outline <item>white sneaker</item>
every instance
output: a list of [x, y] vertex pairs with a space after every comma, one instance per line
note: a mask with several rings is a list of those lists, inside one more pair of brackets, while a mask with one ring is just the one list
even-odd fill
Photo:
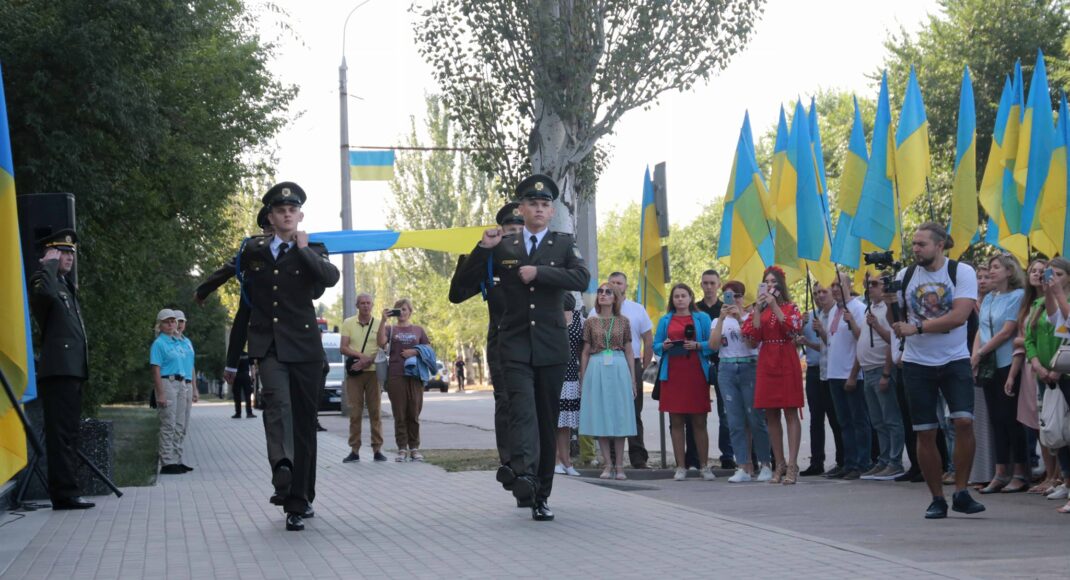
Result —
[[569, 466], [565, 468], [565, 474], [569, 476], [572, 476], [577, 477], [581, 475], [574, 467], [575, 466]]
[[685, 481], [687, 474], [687, 469], [680, 467], [676, 467], [673, 478], [676, 481]]
[[716, 475], [708, 465], [700, 470], [702, 476], [705, 481], [712, 481], [716, 479]]
[[1067, 499], [1070, 492], [1065, 484], [1061, 484], [1045, 497], [1050, 500], [1062, 500]]
[[735, 483], [748, 482], [752, 481], [751, 475], [741, 468], [736, 470], [735, 474], [728, 479], [728, 483]]
[[559, 463], [555, 465], [554, 473], [557, 474], [562, 475], [566, 475], [567, 473], [563, 464]]
[[773, 479], [773, 474], [768, 464], [762, 464], [759, 474], [757, 477], [756, 481], [761, 482], [767, 482]]

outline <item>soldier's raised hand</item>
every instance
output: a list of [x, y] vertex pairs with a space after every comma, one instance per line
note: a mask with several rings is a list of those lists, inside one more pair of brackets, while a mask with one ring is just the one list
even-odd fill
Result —
[[501, 231], [496, 228], [491, 228], [484, 231], [482, 238], [478, 244], [482, 247], [488, 249], [496, 247], [501, 242]]

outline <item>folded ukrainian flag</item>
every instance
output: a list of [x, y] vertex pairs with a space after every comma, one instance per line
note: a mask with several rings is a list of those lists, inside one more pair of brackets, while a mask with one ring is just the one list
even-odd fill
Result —
[[480, 240], [484, 231], [492, 226], [467, 227], [413, 231], [374, 230], [321, 232], [309, 234], [310, 241], [325, 244], [330, 254], [356, 253], [406, 248], [415, 248], [460, 254], [470, 252]]

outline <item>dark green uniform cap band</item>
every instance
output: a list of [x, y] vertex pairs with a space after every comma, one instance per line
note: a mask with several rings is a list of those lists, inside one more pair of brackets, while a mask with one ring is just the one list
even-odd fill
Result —
[[516, 195], [516, 199], [520, 200], [529, 198], [534, 199], [556, 200], [559, 195], [559, 189], [555, 182], [548, 176], [541, 174], [535, 174], [525, 179], [518, 184], [515, 191]]
[[295, 205], [300, 207], [306, 202], [307, 196], [303, 189], [295, 183], [291, 182], [282, 182], [272, 187], [263, 197], [262, 200], [265, 206], [271, 207], [284, 204], [288, 204]]
[[524, 224], [524, 220], [523, 216], [519, 214], [519, 202], [510, 202], [501, 208], [496, 215], [496, 224], [503, 225], [513, 224], [522, 225]]

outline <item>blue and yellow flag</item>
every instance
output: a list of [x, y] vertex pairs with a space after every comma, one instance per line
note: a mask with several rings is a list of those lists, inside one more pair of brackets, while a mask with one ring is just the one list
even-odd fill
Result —
[[[776, 183], [775, 197], [774, 236], [774, 263], [783, 269], [790, 283], [801, 278], [805, 266], [800, 262], [798, 222], [799, 218], [797, 199], [800, 177], [800, 163], [808, 163], [807, 175], [817, 180], [813, 170], [811, 145], [808, 130], [803, 141], [799, 134], [800, 124], [806, 125], [805, 111], [799, 116], [801, 105], [797, 102], [796, 111], [793, 117], [779, 174], [772, 177], [772, 182]], [[807, 153], [800, 159], [800, 151], [804, 147]]]
[[[1020, 219], [1020, 207], [1013, 175], [1014, 158], [1017, 150], [1018, 130], [1020, 123], [1020, 86], [1009, 79], [1005, 81], [993, 129], [993, 137], [978, 196], [981, 204], [988, 215], [988, 225], [984, 239], [986, 243], [1005, 250], [1014, 255], [1023, 266], [1028, 262], [1028, 250], [1025, 236], [1018, 234], [1017, 229]], [[1016, 78], [1020, 79], [1020, 67], [1016, 64]]]
[[640, 269], [637, 287], [638, 293], [638, 302], [643, 305], [652, 320], [659, 319], [666, 311], [668, 303], [668, 282], [666, 274], [666, 265], [658, 225], [655, 201], [655, 191], [649, 168], [645, 171], [641, 211]]
[[1041, 191], [1046, 183], [1054, 145], [1055, 133], [1054, 118], [1043, 55], [1039, 50], [1034, 69], [1020, 131], [1014, 177], [1015, 181], [1024, 191], [1019, 231], [1033, 239], [1033, 245], [1044, 254], [1051, 255], [1062, 247], [1041, 233], [1034, 233], [1034, 220]]
[[974, 96], [968, 66], [964, 70], [960, 93], [960, 100], [956, 146], [956, 153], [952, 191], [952, 210], [950, 231], [953, 240], [960, 241], [948, 252], [951, 258], [958, 259], [969, 246], [960, 242], [973, 239], [978, 229], [978, 203], [976, 157], [976, 120]]
[[1044, 243], [1053, 245], [1055, 252], [1065, 257], [1070, 249], [1070, 232], [1067, 228], [1068, 205], [1067, 201], [1068, 187], [1067, 150], [1070, 139], [1067, 115], [1068, 113], [1065, 92], [1061, 96], [1058, 122], [1053, 133], [1052, 152], [1049, 163], [1049, 167], [1042, 190], [1036, 218], [1040, 230], [1035, 237], [1044, 239]]
[[351, 180], [358, 181], [387, 181], [392, 179], [394, 175], [395, 152], [391, 150], [383, 151], [350, 151], [350, 170]]
[[854, 118], [840, 182], [840, 190], [838, 198], [840, 213], [831, 253], [831, 260], [835, 263], [857, 269], [861, 267], [862, 240], [851, 232], [852, 224], [859, 205], [863, 183], [867, 170], [869, 156], [865, 139], [863, 123], [857, 100], [854, 98]]
[[789, 133], [784, 108], [781, 104], [779, 115], [773, 152], [772, 169], [769, 186], [763, 201], [763, 206], [766, 216], [771, 220], [775, 220], [778, 193], [780, 188], [780, 184], [784, 171], [784, 166], [787, 162], [787, 156]]
[[324, 244], [330, 254], [358, 253], [410, 248], [445, 252], [457, 254], [468, 253], [480, 240], [484, 231], [495, 226], [472, 226], [466, 227], [424, 230], [403, 231], [383, 230], [355, 230], [311, 233], [309, 237], [310, 241]]
[[871, 242], [880, 248], [886, 250], [901, 244], [894, 244], [899, 222], [895, 183], [896, 168], [894, 154], [895, 150], [891, 126], [891, 120], [887, 78], [886, 72], [882, 78], [874, 124], [870, 157], [859, 200], [858, 209], [851, 225], [851, 233], [857, 237]]
[[831, 241], [830, 226], [824, 176], [825, 171], [818, 125], [816, 104], [813, 100], [808, 114], [799, 100], [796, 105], [793, 121], [800, 115], [804, 116], [806, 122], [799, 126], [796, 161], [800, 165], [797, 174], [799, 181], [796, 192], [798, 245], [798, 255], [804, 266], [820, 280], [831, 279], [836, 271], [830, 259]]
[[[0, 330], [0, 369], [20, 401], [29, 400], [35, 392], [31, 329], [18, 223], [13, 161], [2, 74], [0, 70]], [[27, 451], [24, 428], [8, 397], [0, 393], [0, 484], [7, 481], [26, 465]]]
[[900, 209], [906, 209], [919, 197], [927, 191], [927, 179], [931, 174], [931, 165], [928, 134], [928, 123], [921, 93], [914, 67], [911, 66], [909, 77], [895, 138], [895, 174], [897, 181]]
[[764, 212], [762, 198], [766, 195], [767, 189], [757, 162], [749, 120], [749, 115], [745, 115], [738, 142], [725, 200], [717, 257], [729, 266], [731, 278], [743, 282], [747, 291], [746, 298], [748, 302], [755, 300], [757, 288], [766, 267], [773, 264], [774, 251], [771, 226]]

